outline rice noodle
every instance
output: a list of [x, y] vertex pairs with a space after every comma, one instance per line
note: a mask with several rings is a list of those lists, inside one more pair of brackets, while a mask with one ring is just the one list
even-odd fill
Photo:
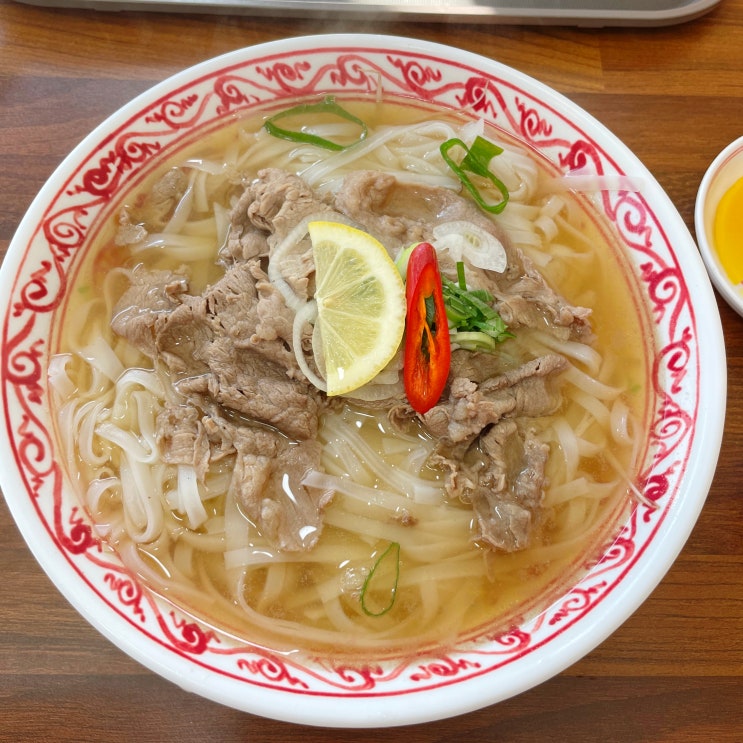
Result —
[[590, 192], [603, 191], [615, 191], [642, 192], [644, 185], [644, 179], [638, 176], [602, 174], [597, 174], [582, 170], [575, 170], [555, 179], [549, 185], [556, 190], [570, 190]]
[[623, 391], [619, 388], [605, 384], [581, 371], [571, 364], [564, 373], [565, 378], [577, 387], [584, 390], [587, 394], [592, 395], [601, 400], [613, 400]]
[[133, 248], [136, 253], [141, 253], [148, 250], [158, 250], [180, 261], [192, 261], [203, 260], [213, 255], [215, 246], [213, 241], [197, 235], [188, 235], [165, 232], [149, 234], [145, 239], [138, 243]]
[[59, 398], [63, 399], [71, 397], [75, 391], [75, 387], [68, 375], [66, 367], [72, 358], [72, 354], [66, 353], [53, 356], [50, 360], [48, 371], [48, 378], [50, 386], [53, 388]]
[[122, 491], [122, 503], [127, 530], [134, 542], [143, 543], [151, 542], [158, 537], [162, 530], [163, 518], [156, 480], [152, 473], [145, 465], [136, 458], [136, 451], [132, 453], [124, 450], [125, 456], [120, 466]]
[[599, 373], [603, 360], [601, 354], [594, 348], [588, 344], [575, 341], [563, 340], [543, 331], [534, 331], [533, 338], [546, 347], [569, 358], [579, 362], [585, 366], [589, 374], [594, 376]]
[[194, 183], [197, 175], [197, 171], [192, 171], [190, 175], [187, 187], [183, 194], [176, 205], [170, 218], [163, 231], [166, 233], [176, 233], [180, 232], [191, 214], [194, 198]]
[[443, 141], [456, 136], [455, 132], [449, 124], [435, 121], [416, 124], [381, 128], [377, 134], [369, 136], [362, 142], [355, 146], [342, 151], [314, 164], [301, 172], [303, 179], [311, 186], [318, 186], [329, 174], [344, 170], [378, 148], [394, 139], [400, 139], [406, 136], [415, 135], [419, 137], [429, 137]]
[[82, 348], [77, 352], [79, 356], [85, 360], [94, 369], [106, 376], [111, 382], [115, 382], [124, 371], [124, 367], [120, 360], [116, 355], [111, 347], [102, 337], [90, 339], [89, 344]]
[[202, 503], [195, 470], [192, 466], [180, 464], [177, 468], [178, 474], [177, 498], [175, 510], [186, 514], [190, 529], [197, 529], [207, 520], [207, 514]]
[[67, 429], [78, 439], [78, 451], [80, 458], [90, 467], [102, 467], [109, 461], [110, 453], [107, 447], [101, 445], [96, 438], [99, 434], [98, 423], [106, 410], [106, 405], [104, 401], [90, 400], [80, 406], [77, 410], [69, 409], [74, 416]]

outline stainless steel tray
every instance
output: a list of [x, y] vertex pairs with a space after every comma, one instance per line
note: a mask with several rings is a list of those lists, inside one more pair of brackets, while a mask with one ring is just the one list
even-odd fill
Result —
[[722, 0], [19, 0], [31, 4], [59, 8], [68, 7], [115, 11], [127, 10], [258, 15], [269, 16], [326, 18], [333, 21], [345, 18], [372, 18], [380, 20], [393, 20], [548, 25], [613, 26], [662, 26], [689, 21], [713, 9]]

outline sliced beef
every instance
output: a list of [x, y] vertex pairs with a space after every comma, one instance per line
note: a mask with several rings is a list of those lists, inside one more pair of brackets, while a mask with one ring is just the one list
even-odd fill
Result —
[[124, 293], [114, 309], [111, 324], [114, 331], [129, 340], [132, 345], [153, 360], [157, 358], [158, 351], [155, 339], [155, 324], [158, 318], [166, 317], [178, 307], [188, 289], [188, 277], [186, 272], [157, 271], [147, 272], [140, 267], [129, 272], [130, 286]]
[[496, 353], [475, 352], [461, 349], [456, 349], [451, 352], [450, 378], [464, 377], [473, 381], [480, 383], [491, 377], [502, 374], [508, 369], [509, 363], [502, 354]]
[[436, 220], [436, 206], [427, 198], [431, 189], [414, 186], [402, 186], [393, 175], [372, 171], [358, 171], [345, 177], [335, 199], [336, 208], [378, 239], [389, 250], [394, 251], [409, 244], [430, 239], [432, 225]]
[[315, 440], [293, 443], [276, 430], [232, 422], [212, 412], [206, 412], [192, 404], [166, 405], [158, 417], [158, 438], [164, 461], [174, 464], [189, 464], [196, 468], [197, 475], [202, 481], [210, 461], [217, 461], [228, 456], [234, 460], [229, 491], [238, 501], [244, 513], [267, 539], [280, 550], [291, 552], [310, 550], [316, 543], [322, 530], [322, 510], [327, 504], [328, 496], [308, 490], [301, 483], [308, 471], [320, 467], [321, 446]]
[[[170, 312], [153, 318], [153, 336], [158, 355], [168, 368], [175, 382], [183, 378], [191, 378], [209, 374], [209, 364], [203, 349], [207, 348], [214, 341], [214, 331], [209, 322], [206, 312], [206, 306], [203, 298], [185, 295], [181, 297], [181, 303]], [[126, 327], [123, 334], [127, 336]]]
[[523, 430], [521, 421], [507, 417], [494, 424], [470, 447], [440, 447], [432, 458], [432, 464], [446, 471], [446, 487], [450, 495], [472, 505], [477, 520], [473, 539], [492, 548], [508, 552], [519, 550], [528, 546], [534, 527], [538, 521], [545, 482], [544, 469], [550, 448], [537, 437], [532, 429]]
[[[189, 295], [187, 274], [133, 271], [131, 285], [116, 308], [113, 329], [150, 357], [167, 365], [181, 399], [166, 407], [158, 419], [158, 439], [166, 462], [191, 464], [203, 480], [210, 462], [229, 456], [235, 458], [232, 487], [250, 519], [279, 549], [310, 549], [320, 532], [321, 520], [318, 505], [299, 483], [309, 467], [319, 467], [319, 445], [315, 442], [320, 399], [300, 373], [292, 348], [293, 313], [269, 280], [260, 262], [277, 230], [292, 228], [291, 220], [306, 209], [317, 210], [313, 194], [296, 178], [275, 170], [256, 182], [234, 209], [229, 261], [223, 277], [199, 296]], [[293, 278], [294, 285], [307, 291], [308, 276], [314, 269], [310, 259], [294, 256], [293, 265], [299, 274]], [[246, 218], [240, 223], [241, 208]]]
[[282, 368], [287, 375], [295, 377], [298, 367], [292, 347], [292, 328], [293, 314], [270, 286], [265, 274], [257, 263], [249, 261], [228, 269], [223, 278], [206, 290], [202, 297], [205, 305], [204, 310], [216, 336], [225, 338], [237, 349], [254, 351]]
[[269, 541], [283, 551], [307, 551], [315, 545], [322, 530], [322, 509], [327, 503], [327, 494], [318, 496], [300, 483], [309, 470], [320, 468], [321, 445], [315, 440], [292, 443], [270, 431], [253, 430], [250, 437], [236, 436], [234, 442], [236, 457], [230, 487], [246, 515]]
[[560, 355], [550, 354], [529, 362], [517, 368], [486, 380], [480, 384], [464, 377], [452, 379], [448, 399], [429, 410], [422, 418], [433, 435], [450, 443], [471, 442], [483, 429], [505, 417], [517, 417], [521, 416], [538, 417], [554, 412], [560, 401], [559, 395], [550, 387], [549, 378], [566, 367], [566, 361]]
[[[476, 207], [449, 189], [400, 182], [392, 175], [375, 171], [357, 171], [346, 176], [335, 198], [335, 205], [337, 209], [376, 237], [390, 250], [405, 247], [414, 241], [431, 240], [434, 225], [441, 222], [465, 219], [480, 224], [481, 216]], [[490, 231], [497, 230], [490, 220], [483, 217]]]
[[460, 220], [470, 222], [495, 236], [506, 248], [508, 267], [503, 274], [486, 271], [471, 272], [467, 282], [487, 290], [496, 298], [496, 307], [505, 321], [513, 328], [521, 326], [565, 329], [567, 335], [582, 337], [590, 332], [587, 322], [591, 310], [573, 306], [551, 288], [529, 260], [475, 204], [449, 189], [401, 183], [392, 175], [371, 171], [358, 171], [345, 178], [336, 198], [336, 207], [371, 233], [393, 252], [414, 242], [431, 240], [434, 226], [441, 223]]
[[[294, 312], [287, 306], [284, 298], [265, 273], [257, 264], [253, 264], [250, 269], [255, 281], [255, 287], [257, 295], [257, 303], [256, 310], [257, 320], [254, 332], [251, 337], [251, 342], [279, 341], [274, 350], [280, 354], [279, 346], [285, 350], [292, 339], [293, 331]], [[280, 360], [293, 370], [296, 360], [292, 352], [290, 359], [283, 353], [280, 358], [275, 355], [276, 361]]]
[[527, 258], [523, 257], [524, 274], [511, 284], [503, 287], [497, 285], [489, 288], [497, 301], [497, 308], [502, 318], [510, 328], [527, 327], [539, 327], [545, 317], [553, 328], [565, 329], [564, 337], [587, 338], [591, 332], [588, 320], [591, 314], [591, 309], [572, 306], [562, 297], [552, 290]]
[[544, 488], [544, 469], [550, 448], [538, 439], [530, 429], [522, 433], [514, 420], [508, 420], [495, 425], [481, 440], [481, 448], [489, 455], [489, 464], [472, 496], [473, 509], [477, 519], [476, 539], [504, 551], [513, 551], [523, 549], [528, 546], [534, 525], [538, 519]]
[[200, 412], [193, 405], [168, 403], [157, 416], [157, 440], [164, 462], [171, 464], [181, 464], [193, 466], [199, 480], [204, 481], [211, 458], [211, 449], [207, 431], [202, 422]]
[[[359, 225], [383, 242], [392, 253], [412, 242], [431, 239], [433, 227], [439, 222], [467, 220], [493, 233], [506, 247], [510, 264], [503, 274], [473, 270], [468, 280], [492, 293], [503, 316], [512, 326], [529, 325], [577, 336], [587, 329], [587, 311], [572, 307], [554, 293], [530, 263], [470, 201], [449, 190], [403, 184], [386, 174], [363, 172], [348, 175], [331, 203], [316, 194], [298, 176], [268, 168], [250, 182], [232, 208], [229, 239], [220, 257], [225, 268], [224, 276], [198, 296], [189, 293], [188, 272], [132, 271], [130, 287], [117, 306], [112, 323], [114, 330], [171, 373], [176, 391], [158, 418], [158, 438], [165, 462], [193, 465], [202, 480], [210, 464], [228, 458], [232, 463], [231, 491], [250, 520], [280, 550], [305, 550], [314, 545], [322, 527], [322, 510], [327, 494], [307, 491], [300, 483], [308, 469], [320, 467], [320, 447], [315, 438], [321, 411], [342, 401], [331, 402], [309, 384], [298, 367], [293, 349], [293, 305], [268, 277], [270, 264], [300, 301], [313, 295], [314, 268], [311, 249], [302, 220], [315, 215]], [[550, 413], [561, 403], [555, 379], [567, 362], [552, 353], [514, 368], [508, 357], [454, 351], [446, 398], [420, 418], [438, 442], [431, 463], [445, 470], [448, 494], [472, 504], [477, 523], [475, 539], [495, 549], [512, 551], [527, 545], [541, 504], [547, 448], [533, 431], [533, 420]], [[403, 427], [417, 415], [397, 394], [367, 404], [388, 406], [393, 424]], [[176, 173], [152, 202], [171, 206], [182, 190]], [[125, 227], [136, 232], [137, 224], [128, 213]]]
[[250, 262], [244, 262], [229, 268], [221, 278], [201, 295], [200, 300], [203, 310], [215, 334], [229, 338], [235, 345], [244, 346], [249, 344], [257, 322], [257, 292]]
[[[291, 332], [281, 312], [272, 317], [281, 323], [270, 332], [263, 330], [268, 339], [258, 336], [255, 332], [259, 324], [261, 299], [249, 264], [238, 264], [200, 298], [183, 304], [158, 324], [157, 342], [160, 353], [178, 377], [179, 391], [197, 395], [200, 400], [205, 396], [249, 419], [274, 426], [292, 439], [309, 439], [317, 434], [318, 398], [299, 374], [294, 354], [289, 345], [290, 338], [280, 338], [279, 333]], [[184, 332], [191, 328], [190, 339], [184, 339]]]
[[301, 300], [306, 300], [310, 293], [310, 277], [314, 272], [314, 266], [309, 238], [301, 234], [290, 250], [282, 251], [282, 256], [274, 257], [274, 252], [302, 221], [310, 217], [343, 219], [299, 177], [283, 170], [270, 168], [260, 171], [254, 180], [248, 184], [244, 192], [231, 211], [231, 225], [226, 252], [235, 260], [261, 257], [273, 260], [283, 278]]
[[565, 368], [566, 362], [561, 356], [550, 354], [478, 383], [463, 377], [456, 378], [452, 383], [448, 400], [425, 414], [422, 419], [439, 441], [429, 463], [446, 473], [445, 486], [449, 496], [471, 504], [476, 517], [476, 540], [499, 550], [512, 551], [527, 547], [541, 503], [544, 486], [544, 467], [550, 449], [527, 426], [528, 422], [553, 412], [561, 401], [554, 388], [553, 377]]
[[264, 231], [272, 236], [271, 244], [275, 245], [306, 217], [328, 215], [332, 212], [332, 207], [320, 197], [298, 176], [279, 169], [269, 168], [259, 172], [257, 178], [249, 184], [244, 194], [233, 210], [233, 218], [243, 211], [251, 225]]
[[247, 213], [238, 211], [237, 207], [231, 212], [230, 228], [225, 245], [220, 248], [219, 257], [224, 264], [229, 265], [267, 256], [269, 251], [266, 232], [252, 225], [247, 217]]
[[285, 308], [277, 307], [277, 298], [266, 278], [255, 265], [248, 262], [232, 266], [220, 280], [198, 298], [181, 292], [184, 285], [168, 275], [154, 274], [148, 283], [146, 276], [140, 275], [120, 303], [123, 307], [115, 312], [114, 329], [152, 358], [158, 357], [167, 364], [181, 393], [196, 395], [202, 405], [204, 396], [253, 420], [274, 426], [292, 438], [305, 439], [315, 437], [317, 430], [318, 398], [300, 374], [291, 345], [291, 324]]
[[[446, 485], [450, 495], [472, 503], [477, 519], [477, 539], [493, 548], [510, 551], [527, 546], [544, 487], [544, 464], [549, 450], [530, 433], [521, 432], [521, 421], [550, 414], [559, 406], [561, 398], [552, 380], [567, 364], [559, 355], [548, 355], [511, 370], [500, 356], [454, 351], [447, 398], [421, 417], [427, 428], [439, 442], [431, 463], [447, 471]], [[502, 274], [468, 268], [468, 284], [489, 291], [496, 299], [495, 305], [510, 328], [527, 327], [550, 329], [560, 337], [586, 338], [590, 336], [589, 309], [574, 307], [552, 289], [530, 262], [475, 205], [450, 190], [405, 184], [386, 174], [359, 172], [346, 177], [335, 201], [337, 208], [383, 242], [392, 252], [415, 241], [431, 240], [434, 225], [450, 221], [468, 221], [493, 234], [506, 248], [509, 268]], [[415, 414], [409, 406], [396, 404], [389, 412], [393, 425], [402, 428]], [[443, 262], [440, 268], [453, 279], [452, 267]]]
[[248, 419], [274, 426], [292, 439], [302, 440], [313, 438], [317, 433], [318, 400], [306, 383], [288, 377], [285, 369], [258, 353], [248, 349], [236, 348], [222, 336], [208, 347], [211, 374], [208, 378], [208, 395], [226, 408], [239, 412]]
[[149, 233], [162, 231], [168, 223], [176, 207], [188, 188], [188, 178], [183, 170], [179, 168], [172, 168], [163, 175], [154, 185], [150, 192], [139, 199], [135, 204], [124, 207], [119, 216], [119, 229], [116, 236], [116, 243], [120, 245], [134, 244], [145, 239]]

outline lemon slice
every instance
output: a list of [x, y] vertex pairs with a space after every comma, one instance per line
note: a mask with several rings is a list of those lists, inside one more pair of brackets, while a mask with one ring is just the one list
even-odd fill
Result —
[[341, 223], [314, 220], [308, 226], [313, 249], [316, 274], [317, 321], [323, 354], [328, 395], [341, 395], [356, 389], [373, 379], [390, 361], [397, 351], [403, 335], [405, 319], [405, 290], [400, 274], [383, 245], [369, 234]]

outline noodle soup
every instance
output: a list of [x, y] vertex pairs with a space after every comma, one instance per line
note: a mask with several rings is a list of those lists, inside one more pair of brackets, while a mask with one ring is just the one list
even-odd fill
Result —
[[[335, 153], [270, 136], [262, 127], [265, 116], [238, 121], [156, 164], [126, 200], [130, 213], [154, 212], [163, 229], [136, 236], [137, 221], [114, 214], [75, 282], [49, 377], [60, 400], [59, 439], [66, 447], [67, 467], [92, 518], [125, 565], [156, 593], [206, 624], [250, 643], [287, 651], [296, 649], [333, 654], [397, 653], [446, 644], [458, 637], [505, 630], [544, 607], [582, 573], [611, 539], [638, 492], [633, 482], [647, 443], [638, 434], [647, 429], [647, 321], [624, 278], [629, 270], [610, 232], [586, 198], [569, 192], [546, 163], [498, 131], [457, 115], [400, 104], [342, 103], [369, 127], [364, 144]], [[567, 361], [560, 375], [560, 404], [556, 410], [529, 421], [530, 435], [548, 450], [543, 492], [527, 546], [507, 552], [479, 540], [471, 505], [447, 493], [447, 472], [431, 463], [438, 444], [423, 421], [413, 415], [400, 427], [373, 401], [349, 398], [323, 408], [316, 439], [321, 446], [321, 466], [306, 474], [301, 486], [323, 494], [321, 535], [309, 551], [281, 550], [262, 533], [230, 486], [236, 470], [234, 450], [212, 459], [201, 479], [190, 468], [163, 460], [157, 420], [169, 404], [178, 404], [180, 380], [112, 330], [111, 323], [137, 271], [187, 271], [189, 297], [209, 288], [225, 274], [232, 212], [247, 184], [268, 166], [298, 175], [320, 195], [336, 194], [345, 174], [376, 170], [418, 187], [460, 190], [439, 154], [440, 142], [450, 137], [471, 138], [473, 129], [506, 150], [492, 164], [511, 195], [506, 209], [490, 218], [515, 248], [572, 304], [591, 309], [591, 333], [579, 339], [546, 326], [520, 327], [489, 356], [473, 354], [473, 366], [487, 365], [494, 355], [503, 369], [554, 353]], [[183, 191], [153, 200], [152, 191], [174, 167], [187, 184]], [[338, 136], [337, 123], [305, 122], [326, 136]], [[251, 425], [240, 413], [226, 412], [232, 426]]]

